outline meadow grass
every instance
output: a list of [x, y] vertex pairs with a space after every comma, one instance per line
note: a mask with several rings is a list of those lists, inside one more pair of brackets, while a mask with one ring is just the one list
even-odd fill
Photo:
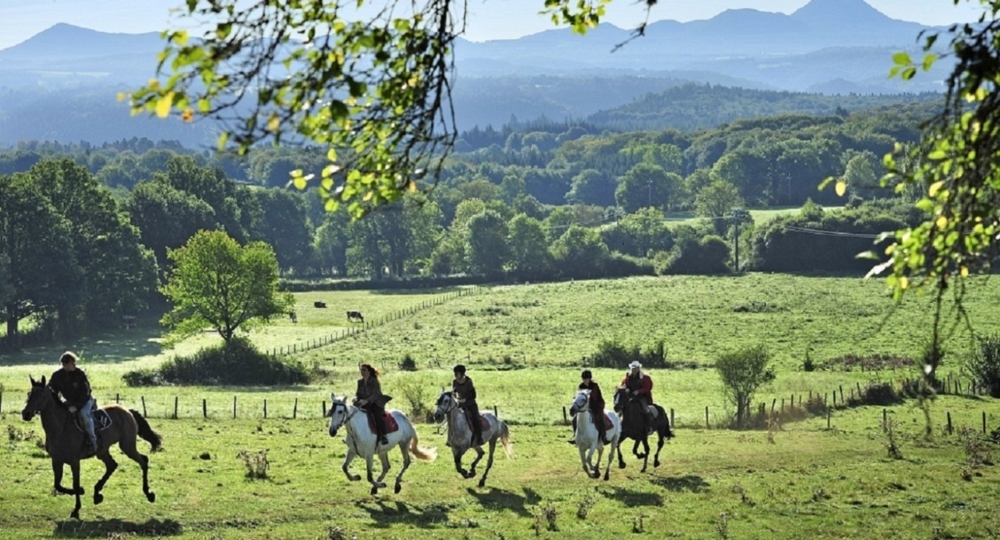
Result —
[[[135, 329], [113, 331], [0, 357], [1, 423], [8, 427], [7, 458], [0, 467], [0, 528], [3, 538], [71, 537], [296, 538], [467, 538], [604, 537], [635, 533], [652, 538], [949, 538], [990, 538], [1000, 527], [993, 509], [998, 477], [992, 466], [971, 466], [958, 431], [965, 427], [980, 432], [984, 411], [990, 432], [1000, 423], [998, 401], [974, 396], [940, 396], [929, 405], [932, 439], [924, 438], [928, 417], [913, 401], [885, 409], [896, 431], [901, 460], [889, 456], [880, 406], [838, 410], [829, 419], [817, 417], [763, 431], [705, 430], [705, 406], [713, 428], [724, 424], [730, 413], [711, 364], [719, 353], [763, 342], [779, 366], [777, 380], [759, 391], [755, 403], [772, 403], [884, 381], [913, 377], [913, 370], [802, 371], [806, 350], [816, 364], [847, 355], [918, 356], [926, 342], [930, 301], [916, 296], [897, 306], [886, 299], [881, 282], [847, 278], [751, 274], [728, 278], [674, 277], [502, 286], [457, 297], [454, 289], [412, 292], [349, 291], [296, 293], [298, 325], [285, 318], [249, 337], [264, 350], [315, 342], [348, 329], [345, 310], [360, 309], [375, 327], [293, 356], [316, 375], [314, 384], [298, 387], [125, 387], [120, 376], [131, 369], [155, 367], [174, 354], [188, 354], [219, 339], [206, 333], [165, 351], [152, 320]], [[341, 438], [330, 438], [321, 415], [330, 393], [352, 393], [361, 360], [382, 369], [384, 390], [394, 396], [390, 409], [431, 408], [440, 388], [450, 382], [453, 363], [468, 363], [485, 408], [494, 408], [512, 427], [516, 458], [499, 458], [484, 490], [458, 477], [436, 425], [417, 423], [422, 444], [438, 447], [442, 457], [433, 464], [415, 463], [407, 473], [402, 494], [370, 496], [364, 483], [350, 484], [339, 470], [345, 451]], [[73, 501], [51, 495], [51, 470], [36, 442], [42, 426], [19, 419], [28, 375], [50, 374], [63, 349], [79, 350], [99, 401], [144, 410], [165, 438], [166, 451], [152, 456], [151, 482], [161, 498], [152, 506], [141, 497], [137, 466], [121, 456], [101, 507], [85, 502], [82, 522], [66, 521]], [[586, 479], [562, 420], [583, 366], [603, 338], [648, 347], [662, 339], [669, 361], [690, 363], [695, 368], [652, 370], [655, 400], [675, 413], [678, 437], [664, 448], [660, 469], [640, 475], [633, 459], [607, 483]], [[976, 332], [998, 331], [995, 310], [1000, 289], [988, 280], [975, 280], [965, 306]], [[972, 334], [960, 324], [946, 342], [944, 372], [957, 377]], [[239, 451], [267, 451], [271, 466], [266, 480], [248, 480]], [[623, 370], [600, 368], [594, 374], [607, 393], [622, 379]], [[89, 494], [102, 466], [87, 461], [83, 474]], [[405, 354], [416, 359], [417, 371], [402, 371], [397, 364]], [[327, 309], [312, 308], [314, 301], [326, 301]], [[955, 429], [946, 432], [948, 413]], [[176, 398], [179, 419], [172, 419]]]

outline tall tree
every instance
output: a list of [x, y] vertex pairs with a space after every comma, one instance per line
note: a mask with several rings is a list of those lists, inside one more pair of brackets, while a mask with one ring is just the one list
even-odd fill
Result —
[[170, 329], [168, 341], [172, 343], [211, 327], [228, 343], [240, 329], [245, 331], [265, 325], [277, 316], [286, 314], [294, 304], [292, 294], [278, 291], [279, 274], [277, 260], [271, 247], [262, 242], [253, 242], [242, 247], [223, 231], [201, 231], [191, 238], [183, 248], [169, 251], [168, 256], [174, 264], [167, 282], [160, 290], [174, 306], [160, 321]]
[[510, 254], [509, 267], [512, 272], [528, 275], [536, 275], [548, 271], [551, 267], [551, 257], [548, 250], [548, 244], [543, 227], [541, 222], [524, 214], [519, 214], [510, 221], [508, 228], [508, 238], [507, 242]]
[[619, 181], [615, 193], [615, 198], [618, 204], [627, 212], [631, 213], [646, 207], [658, 208], [664, 211], [668, 210], [674, 201], [675, 196], [683, 185], [683, 180], [677, 173], [669, 173], [659, 165], [643, 162], [631, 168]]
[[499, 214], [492, 210], [487, 210], [472, 217], [467, 224], [466, 241], [466, 249], [470, 270], [475, 273], [486, 274], [495, 274], [501, 272], [507, 260], [508, 252], [507, 238], [508, 232], [507, 224]]
[[271, 245], [275, 252], [281, 270], [302, 269], [312, 260], [312, 242], [313, 228], [306, 215], [306, 207], [301, 194], [278, 188], [254, 190], [257, 203], [261, 208], [263, 217], [260, 222], [255, 236]]

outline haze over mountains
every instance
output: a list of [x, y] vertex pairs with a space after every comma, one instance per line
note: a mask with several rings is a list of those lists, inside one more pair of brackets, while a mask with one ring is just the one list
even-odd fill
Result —
[[[513, 115], [523, 121], [543, 115], [553, 120], [584, 119], [594, 113], [628, 104], [637, 98], [691, 82], [747, 88], [844, 94], [939, 91], [947, 66], [942, 65], [908, 83], [886, 78], [894, 51], [919, 49], [918, 34], [928, 27], [889, 18], [861, 0], [814, 0], [790, 15], [745, 9], [727, 11], [707, 20], [684, 23], [665, 21], [649, 24], [644, 35], [613, 52], [615, 46], [628, 40], [632, 31], [604, 24], [582, 37], [562, 28], [516, 39], [477, 43], [461, 40], [456, 48], [457, 83], [454, 96], [460, 129], [504, 123]], [[116, 92], [135, 88], [152, 77], [162, 44], [158, 34], [111, 34], [60, 24], [0, 53], [0, 144], [40, 138], [68, 141], [89, 140], [96, 143], [134, 136], [176, 139], [191, 145], [211, 144], [211, 123], [191, 125], [129, 117], [126, 106], [115, 101]]]

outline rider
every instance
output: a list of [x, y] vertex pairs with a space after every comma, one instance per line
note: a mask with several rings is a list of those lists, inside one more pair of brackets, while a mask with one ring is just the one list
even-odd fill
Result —
[[91, 394], [91, 387], [88, 379], [84, 371], [76, 366], [78, 359], [77, 355], [72, 352], [66, 351], [60, 358], [62, 368], [54, 372], [50, 378], [49, 385], [53, 392], [62, 396], [68, 409], [71, 414], [79, 413], [83, 421], [87, 435], [87, 453], [95, 453], [98, 445], [92, 416], [92, 412], [95, 402]]
[[637, 361], [632, 361], [629, 365], [630, 372], [624, 378], [621, 385], [624, 389], [642, 404], [647, 428], [653, 426], [653, 415], [649, 407], [653, 404], [651, 392], [653, 387], [653, 383], [650, 377], [641, 371], [642, 365]]
[[[607, 439], [605, 422], [603, 420], [605, 406], [605, 402], [599, 386], [592, 378], [592, 374], [590, 370], [584, 370], [581, 374], [582, 381], [578, 386], [578, 390], [590, 390], [589, 405], [589, 409], [599, 436], [604, 445], [612, 443]], [[575, 434], [577, 425], [575, 415], [573, 421], [574, 434]], [[568, 442], [575, 444], [575, 437]]]
[[482, 429], [478, 405], [476, 401], [477, 395], [472, 379], [466, 376], [466, 367], [461, 364], [455, 366], [453, 370], [455, 377], [452, 383], [452, 391], [459, 403], [464, 409], [471, 421], [473, 434], [471, 444], [474, 446], [479, 446], [484, 444], [482, 438]]
[[387, 445], [388, 441], [386, 436], [385, 415], [385, 404], [391, 399], [382, 393], [377, 370], [369, 364], [365, 363], [360, 366], [361, 379], [358, 380], [356, 395], [356, 405], [372, 415], [378, 439], [380, 444]]

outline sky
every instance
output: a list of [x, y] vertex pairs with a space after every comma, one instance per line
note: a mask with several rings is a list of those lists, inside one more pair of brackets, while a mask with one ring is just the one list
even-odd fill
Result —
[[[184, 0], [0, 0], [0, 49], [11, 47], [58, 23], [66, 23], [105, 32], [128, 33], [155, 32], [184, 26], [184, 21], [171, 14], [171, 10], [184, 4]], [[468, 0], [469, 21], [464, 37], [473, 41], [511, 39], [553, 28], [551, 21], [538, 14], [545, 0]], [[684, 22], [709, 18], [728, 9], [747, 8], [770, 12], [791, 13], [806, 4], [809, 0], [660, 0], [650, 13], [650, 21], [669, 19]], [[865, 0], [873, 7], [892, 18], [930, 25], [944, 25], [978, 19], [978, 0], [960, 0], [960, 6], [954, 6], [952, 0]], [[633, 28], [645, 19], [645, 7], [634, 0], [614, 0], [604, 20], [622, 28]]]

